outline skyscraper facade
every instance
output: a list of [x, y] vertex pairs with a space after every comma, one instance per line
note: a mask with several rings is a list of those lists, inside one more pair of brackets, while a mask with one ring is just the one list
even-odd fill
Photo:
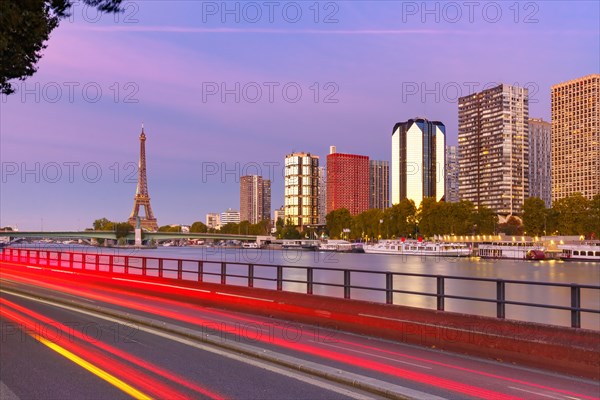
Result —
[[270, 220], [271, 216], [271, 180], [263, 179], [263, 201], [262, 206], [263, 210], [261, 220]]
[[459, 148], [459, 199], [473, 202], [477, 207], [485, 205], [501, 216], [518, 215], [522, 213], [524, 200], [528, 197], [529, 187], [528, 89], [504, 84], [460, 98], [458, 102], [459, 130], [458, 134]]
[[369, 178], [370, 182], [370, 201], [369, 208], [372, 209], [377, 208], [382, 210], [389, 207], [389, 161], [370, 160], [369, 164], [370, 168]]
[[449, 203], [454, 203], [459, 201], [459, 174], [458, 151], [458, 146], [446, 146], [446, 156], [445, 179], [445, 201]]
[[284, 204], [286, 221], [290, 220], [293, 225], [300, 227], [301, 231], [307, 225], [314, 225], [318, 224], [319, 218], [319, 197], [318, 193], [319, 181], [319, 157], [309, 153], [297, 152], [286, 156], [285, 161], [284, 192], [285, 202]]
[[265, 219], [270, 220], [270, 205], [271, 189], [270, 180], [266, 180], [259, 176], [255, 175], [249, 175], [240, 177], [240, 221], [248, 221], [253, 225]]
[[547, 208], [550, 208], [552, 203], [551, 170], [551, 124], [541, 119], [529, 118], [529, 197], [537, 197], [543, 200]]
[[318, 166], [319, 184], [319, 189], [318, 200], [319, 204], [318, 219], [318, 225], [326, 225], [327, 204], [326, 197], [327, 193], [326, 170], [324, 166]]
[[424, 197], [432, 197], [439, 201], [444, 197], [445, 187], [444, 173], [445, 163], [445, 125], [438, 121], [432, 121], [422, 118], [416, 118], [395, 124], [392, 133], [392, 149], [391, 172], [392, 204], [396, 204], [407, 198], [413, 200], [418, 207]]
[[578, 192], [583, 194], [588, 200], [600, 192], [600, 74], [594, 74], [552, 86], [551, 94], [552, 124], [551, 144], [552, 162], [552, 202]]
[[369, 160], [368, 156], [341, 153], [337, 153], [335, 146], [330, 146], [330, 153], [327, 157], [327, 213], [338, 209], [345, 208], [349, 210], [351, 215], [356, 215], [369, 209]]

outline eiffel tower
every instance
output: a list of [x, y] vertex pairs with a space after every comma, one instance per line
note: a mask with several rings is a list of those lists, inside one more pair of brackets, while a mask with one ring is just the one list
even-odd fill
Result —
[[[143, 125], [142, 123], [142, 131], [140, 135], [140, 156], [138, 168], [138, 179], [136, 193], [134, 200], [134, 206], [128, 221], [132, 226], [136, 227], [139, 219], [141, 228], [151, 231], [155, 231], [158, 230], [158, 226], [157, 221], [153, 214], [150, 203], [150, 199], [148, 191], [146, 168], [145, 143], [146, 138]], [[139, 214], [140, 206], [143, 206], [145, 211], [145, 216], [140, 218]]]

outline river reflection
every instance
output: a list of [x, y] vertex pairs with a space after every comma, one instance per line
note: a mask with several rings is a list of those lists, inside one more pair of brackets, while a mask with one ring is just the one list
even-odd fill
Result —
[[[226, 283], [245, 286], [247, 282], [248, 267], [235, 265], [231, 263], [255, 264], [254, 287], [276, 289], [276, 282], [259, 279], [275, 279], [276, 273], [273, 268], [261, 267], [260, 264], [274, 264], [298, 268], [285, 268], [283, 279], [302, 282], [285, 282], [282, 289], [305, 294], [307, 273], [305, 267], [318, 267], [332, 269], [323, 271], [314, 271], [314, 294], [343, 297], [343, 287], [324, 286], [317, 283], [343, 284], [343, 274], [340, 269], [427, 274], [451, 276], [506, 279], [559, 283], [600, 284], [600, 263], [586, 262], [568, 262], [555, 260], [533, 261], [501, 260], [487, 260], [472, 258], [429, 257], [342, 253], [308, 252], [295, 250], [237, 249], [218, 247], [162, 247], [155, 249], [109, 249], [84, 246], [51, 246], [56, 249], [79, 252], [181, 259], [204, 260], [204, 281], [220, 283], [221, 262], [226, 262], [227, 273], [241, 276], [228, 278]], [[506, 300], [566, 306], [570, 306], [570, 293], [568, 288], [562, 288], [508, 284], [506, 288]], [[570, 326], [570, 315], [568, 311], [510, 305], [506, 306], [506, 318], [535, 322]], [[447, 279], [445, 283], [446, 294], [482, 298], [495, 298], [495, 283], [453, 280]], [[453, 299], [446, 299], [445, 310], [487, 316], [495, 316], [496, 304]], [[436, 282], [433, 278], [394, 276], [394, 289], [408, 291], [436, 293]], [[394, 303], [416, 307], [436, 309], [436, 298], [410, 294], [394, 293]], [[385, 288], [385, 276], [366, 273], [352, 273], [352, 285]], [[381, 302], [385, 302], [385, 292], [353, 289], [350, 296], [354, 299]], [[595, 290], [581, 290], [582, 307], [600, 310], [600, 292]], [[582, 315], [582, 327], [600, 330], [600, 315], [587, 313]], [[184, 263], [184, 270], [197, 271], [197, 263]], [[165, 267], [176, 269], [177, 261], [165, 261]], [[197, 279], [196, 273], [184, 274], [184, 279]]]

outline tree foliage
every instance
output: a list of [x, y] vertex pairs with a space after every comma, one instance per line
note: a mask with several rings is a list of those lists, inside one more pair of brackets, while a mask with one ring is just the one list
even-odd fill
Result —
[[537, 197], [532, 197], [524, 200], [523, 213], [523, 219], [524, 231], [531, 236], [541, 236], [545, 234], [548, 216], [544, 201]]
[[129, 233], [134, 231], [134, 227], [130, 224], [127, 222], [121, 222], [119, 223], [114, 223], [115, 230], [117, 239], [118, 238], [122, 238], [126, 237]]
[[175, 233], [183, 231], [182, 230], [181, 225], [172, 225], [174, 226], [169, 225], [165, 225], [158, 228], [159, 233], [160, 232], [171, 232]]
[[101, 218], [99, 219], [98, 219], [93, 222], [93, 226], [94, 230], [105, 231], [113, 231], [114, 229], [114, 223], [110, 221], [106, 218]]
[[413, 200], [406, 199], [402, 199], [399, 204], [395, 204], [391, 207], [384, 210], [384, 220], [383, 224], [386, 232], [386, 237], [398, 237], [411, 236], [417, 233], [417, 209]]
[[[50, 34], [59, 24], [61, 20], [67, 17], [74, 1], [70, 0], [1, 0], [0, 5], [0, 60], [0, 93], [5, 94], [14, 93], [14, 89], [10, 81], [16, 79], [23, 80], [37, 72], [37, 64], [42, 56], [42, 51], [47, 47], [46, 43]], [[81, 0], [85, 5], [97, 8], [100, 12], [113, 13], [123, 11], [120, 7], [122, 0]]]
[[208, 232], [208, 228], [204, 223], [200, 221], [196, 221], [191, 225], [190, 230], [191, 233], [206, 233]]
[[557, 200], [553, 205], [553, 208], [557, 211], [558, 219], [557, 230], [563, 235], [584, 235], [588, 233], [591, 233], [592, 229], [590, 222], [590, 212], [589, 214], [590, 203], [582, 194], [577, 193], [570, 196]]
[[282, 229], [281, 238], [284, 239], [299, 239], [301, 238], [301, 234], [298, 230], [291, 222], [291, 220], [287, 219], [286, 223]]
[[507, 221], [503, 223], [498, 226], [498, 231], [503, 233], [509, 236], [519, 236], [523, 235], [524, 231], [523, 225], [519, 219], [513, 216], [510, 216]]
[[344, 208], [332, 211], [326, 215], [326, 220], [327, 228], [329, 235], [332, 239], [338, 239], [342, 237], [343, 229], [352, 229], [352, 217], [348, 209]]
[[220, 228], [219, 232], [225, 234], [248, 235], [268, 235], [270, 232], [270, 220], [264, 220], [252, 225], [249, 221], [242, 221], [239, 223], [229, 223], [225, 225]]
[[378, 238], [381, 234], [381, 230], [383, 222], [384, 214], [383, 210], [379, 209], [371, 209], [354, 216], [351, 231], [352, 237], [357, 238], [357, 237]]
[[489, 208], [483, 205], [481, 205], [473, 215], [473, 224], [475, 232], [473, 234], [489, 235], [495, 233], [496, 227], [498, 223], [498, 216]]
[[115, 222], [111, 221], [106, 218], [101, 218], [93, 221], [93, 226], [94, 230], [103, 231], [115, 231], [117, 238], [126, 237], [128, 233], [133, 231], [135, 229], [127, 222]]

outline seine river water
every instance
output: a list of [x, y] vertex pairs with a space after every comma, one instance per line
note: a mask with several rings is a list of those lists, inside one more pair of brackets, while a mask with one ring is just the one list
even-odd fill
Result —
[[[600, 262], [568, 262], [556, 260], [532, 261], [504, 260], [488, 260], [476, 258], [459, 258], [381, 255], [369, 254], [316, 252], [291, 250], [251, 249], [238, 249], [219, 247], [160, 247], [156, 249], [103, 249], [78, 245], [57, 247], [67, 251], [196, 260], [204, 260], [204, 272], [219, 274], [221, 262], [227, 262], [228, 273], [246, 275], [247, 268], [234, 263], [270, 264], [300, 267], [319, 267], [336, 269], [356, 269], [374, 271], [428, 274], [436, 275], [559, 283], [570, 283], [600, 285]], [[506, 300], [565, 306], [570, 306], [571, 296], [569, 288], [506, 284]], [[557, 325], [570, 326], [570, 311], [531, 307], [506, 305], [506, 318]], [[445, 285], [446, 294], [495, 299], [496, 283], [458, 280], [446, 280]], [[489, 303], [450, 299], [446, 299], [445, 310], [487, 316], [496, 316], [496, 303]], [[434, 278], [395, 276], [394, 289], [436, 293], [436, 282]], [[409, 306], [436, 309], [436, 299], [432, 297], [395, 293], [393, 303]], [[352, 285], [385, 287], [385, 275], [361, 273], [352, 273]], [[600, 310], [600, 290], [582, 289], [581, 307]], [[314, 271], [314, 282], [343, 283], [343, 273], [335, 271]], [[385, 302], [385, 293], [353, 289], [350, 296], [354, 299]], [[600, 314], [583, 313], [581, 319], [583, 328], [600, 330]], [[314, 294], [343, 297], [343, 288], [314, 285]], [[305, 281], [306, 271], [301, 268], [285, 268], [283, 278]], [[271, 268], [255, 266], [255, 277], [275, 278], [275, 270]], [[306, 284], [289, 282], [284, 284], [284, 290], [306, 292]], [[227, 284], [245, 285], [248, 280], [241, 278], [228, 278]], [[275, 283], [257, 280], [254, 287], [274, 288]], [[204, 276], [206, 282], [219, 282], [219, 276]], [[196, 270], [196, 264], [186, 263], [184, 269]], [[173, 268], [176, 264], [167, 262], [164, 267]], [[190, 275], [187, 279], [196, 279]]]

